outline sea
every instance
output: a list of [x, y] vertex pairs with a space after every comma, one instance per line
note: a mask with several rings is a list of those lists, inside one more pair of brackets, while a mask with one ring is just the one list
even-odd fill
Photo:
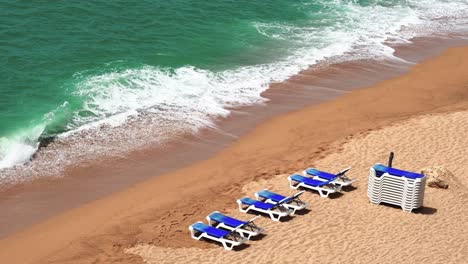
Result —
[[197, 133], [202, 129], [216, 126], [215, 120], [229, 116], [233, 108], [264, 103], [268, 100], [261, 96], [271, 83], [283, 81], [306, 69], [325, 61], [382, 60], [402, 60], [395, 56], [393, 45], [411, 43], [415, 37], [436, 37], [461, 36], [468, 31], [468, 0], [217, 0], [203, 1], [199, 0], [81, 1], [42, 1], [0, 0], [0, 185], [14, 184], [49, 175], [59, 175], [67, 166], [104, 156], [118, 156], [148, 146], [163, 145], [178, 136]]

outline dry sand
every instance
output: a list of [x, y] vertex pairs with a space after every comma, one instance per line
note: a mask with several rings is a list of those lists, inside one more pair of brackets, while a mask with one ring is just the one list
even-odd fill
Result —
[[[468, 137], [459, 137], [468, 131], [468, 111], [454, 113], [431, 115], [420, 117], [349, 139], [342, 147], [342, 150], [317, 161], [315, 166], [330, 171], [337, 171], [348, 164], [353, 166], [349, 176], [358, 179], [355, 190], [351, 190], [334, 199], [325, 199], [309, 192], [303, 195], [303, 200], [311, 203], [311, 211], [303, 215], [298, 215], [288, 221], [279, 223], [264, 218], [257, 222], [266, 228], [266, 236], [257, 241], [248, 242], [249, 246], [236, 252], [226, 252], [219, 246], [213, 245], [206, 249], [194, 247], [182, 248], [167, 248], [156, 245], [140, 244], [126, 251], [140, 256], [148, 263], [245, 263], [247, 259], [249, 263], [367, 263], [465, 263], [468, 256], [468, 188], [468, 167]], [[448, 179], [450, 186], [448, 190], [428, 188], [426, 192], [424, 207], [410, 214], [395, 207], [370, 204], [366, 196], [368, 171], [371, 164], [386, 161], [390, 150], [396, 153], [394, 164], [400, 168], [418, 171], [427, 165], [443, 165], [455, 174], [455, 178]], [[287, 194], [294, 193], [289, 187], [286, 179], [287, 175], [278, 175], [267, 179], [249, 183], [242, 188], [242, 193], [253, 197], [253, 193], [264, 188]], [[227, 213], [248, 220], [251, 216], [239, 213], [233, 203]]]
[[[66, 212], [0, 240], [0, 259], [2, 263], [142, 263], [142, 256], [151, 262], [214, 261], [273, 262], [280, 263], [295, 261], [324, 263], [328, 262], [379, 263], [407, 262], [460, 263], [467, 257], [466, 188], [466, 149], [468, 145], [466, 137], [468, 101], [468, 47], [450, 49], [440, 56], [417, 65], [406, 75], [349, 93], [335, 100], [277, 117], [257, 127], [250, 133], [212, 158], [168, 174], [156, 177], [126, 190]], [[191, 239], [187, 227], [215, 210], [231, 213], [237, 216], [235, 199], [267, 186], [279, 192], [290, 193], [284, 176], [309, 166], [335, 171], [347, 165], [354, 165], [350, 175], [357, 178], [356, 189], [334, 199], [324, 200], [308, 192], [303, 198], [312, 203], [310, 212], [283, 223], [273, 223], [265, 219], [258, 222], [268, 230], [267, 236], [238, 252], [226, 252], [219, 246]], [[375, 162], [384, 162], [390, 150], [397, 152], [395, 165], [404, 169], [418, 169], [430, 165], [444, 165], [454, 172], [456, 177], [448, 190], [427, 190], [424, 209], [412, 215], [392, 207], [369, 205], [365, 194], [367, 170]]]

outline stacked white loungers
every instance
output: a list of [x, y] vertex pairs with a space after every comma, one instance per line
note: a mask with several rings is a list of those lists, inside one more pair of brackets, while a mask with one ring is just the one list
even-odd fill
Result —
[[380, 164], [375, 164], [370, 170], [368, 181], [368, 196], [371, 202], [376, 204], [385, 203], [400, 206], [405, 211], [411, 212], [414, 209], [421, 207], [423, 202], [426, 178], [423, 174], [405, 171], [393, 168]]

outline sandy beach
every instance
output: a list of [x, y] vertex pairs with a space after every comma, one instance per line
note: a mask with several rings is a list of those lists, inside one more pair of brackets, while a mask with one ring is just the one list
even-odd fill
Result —
[[[168, 174], [152, 178], [125, 190], [60, 214], [0, 240], [0, 259], [6, 263], [184, 263], [227, 262], [287, 263], [307, 260], [320, 263], [401, 263], [405, 262], [448, 263], [462, 263], [468, 255], [468, 226], [466, 222], [468, 195], [467, 187], [468, 141], [465, 135], [468, 127], [468, 47], [447, 49], [442, 55], [414, 66], [407, 74], [347, 93], [334, 100], [275, 117], [263, 123], [213, 157]], [[356, 188], [334, 199], [323, 199], [314, 193], [306, 193], [303, 199], [311, 204], [310, 211], [285, 222], [275, 223], [265, 218], [259, 219], [258, 224], [266, 229], [266, 235], [260, 240], [249, 242], [247, 247], [239, 251], [225, 252], [219, 245], [192, 240], [187, 227], [216, 209], [243, 219], [251, 218], [236, 211], [236, 199], [267, 187], [285, 194], [295, 193], [288, 187], [286, 176], [311, 166], [334, 172], [347, 166], [353, 166], [349, 176], [357, 179]], [[385, 162], [390, 151], [396, 152], [395, 167], [417, 171], [427, 166], [442, 165], [454, 173], [448, 190], [426, 188], [425, 206], [411, 215], [394, 207], [370, 205], [366, 196], [368, 167], [377, 162]], [[305, 82], [300, 75], [290, 80], [290, 84]]]
[[[125, 251], [140, 256], [147, 263], [243, 263], [247, 260], [254, 263], [295, 263], [307, 260], [317, 263], [462, 263], [466, 260], [468, 249], [468, 239], [465, 235], [468, 231], [466, 222], [468, 195], [468, 179], [464, 176], [468, 171], [464, 164], [468, 163], [467, 138], [459, 138], [453, 135], [463, 134], [468, 126], [468, 111], [451, 113], [428, 115], [400, 122], [394, 125], [350, 138], [336, 152], [314, 162], [315, 166], [330, 171], [338, 171], [343, 165], [354, 165], [352, 171], [349, 175], [359, 181], [355, 185], [356, 189], [345, 192], [342, 196], [331, 199], [322, 199], [315, 193], [306, 193], [302, 199], [311, 203], [311, 211], [284, 222], [276, 223], [265, 217], [258, 223], [267, 230], [266, 236], [257, 241], [248, 242], [249, 247], [237, 252], [225, 252], [216, 246], [202, 247], [167, 248], [152, 244], [139, 244]], [[446, 190], [427, 188], [424, 207], [412, 213], [407, 213], [396, 207], [369, 204], [366, 195], [367, 172], [370, 164], [385, 161], [389, 150], [394, 150], [397, 154], [394, 165], [402, 168], [418, 170], [429, 165], [443, 165], [457, 176], [449, 179], [450, 188]], [[265, 188], [289, 195], [295, 194], [287, 185], [286, 174], [281, 174], [247, 184], [241, 188], [241, 194], [253, 197], [254, 193]], [[225, 212], [242, 219], [251, 218], [229, 207]]]

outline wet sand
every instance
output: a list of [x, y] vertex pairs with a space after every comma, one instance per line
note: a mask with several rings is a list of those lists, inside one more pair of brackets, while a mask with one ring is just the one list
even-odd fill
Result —
[[[468, 65], [468, 48], [451, 49], [440, 56], [415, 66], [408, 74], [370, 87], [348, 92], [338, 92], [342, 96], [334, 100], [276, 117], [258, 126], [210, 159], [192, 165], [186, 168], [139, 183], [128, 189], [50, 218], [44, 222], [15, 233], [0, 241], [0, 258], [10, 263], [47, 262], [67, 263], [114, 262], [141, 262], [140, 256], [123, 253], [127, 249], [139, 244], [151, 244], [161, 247], [207, 249], [216, 246], [191, 240], [186, 226], [201, 219], [213, 210], [230, 211], [236, 206], [235, 199], [243, 195], [246, 184], [270, 178], [275, 175], [291, 173], [314, 164], [328, 155], [337, 151], [336, 142], [341, 142], [349, 136], [378, 129], [409, 118], [425, 114], [466, 110], [468, 94], [468, 76], [465, 69]], [[282, 85], [296, 86], [310, 81], [311, 75], [303, 74]], [[359, 192], [365, 188], [365, 184], [360, 184]], [[368, 205], [361, 200], [363, 209]], [[340, 197], [333, 204], [339, 204]], [[140, 169], [150, 171], [148, 167]], [[338, 230], [331, 229], [332, 234]], [[253, 250], [253, 246], [246, 251]]]

